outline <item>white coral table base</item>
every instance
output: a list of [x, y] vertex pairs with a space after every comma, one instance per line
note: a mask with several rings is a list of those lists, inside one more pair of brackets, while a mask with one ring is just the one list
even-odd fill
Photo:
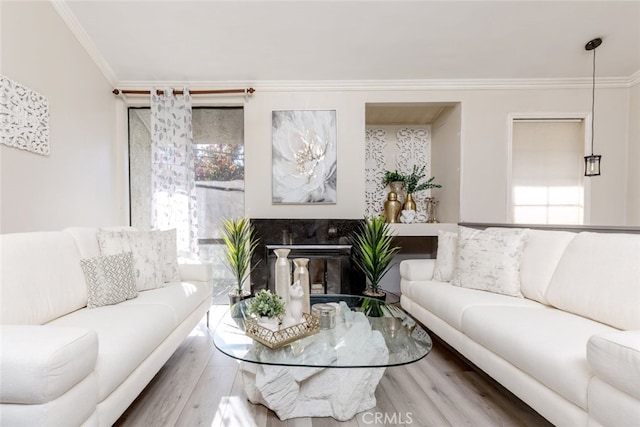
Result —
[[275, 412], [281, 420], [299, 417], [324, 417], [331, 416], [337, 420], [344, 421], [351, 419], [358, 413], [372, 408], [376, 405], [375, 390], [386, 368], [317, 368], [264, 365], [242, 362], [240, 368], [248, 399], [255, 404], [262, 404]]

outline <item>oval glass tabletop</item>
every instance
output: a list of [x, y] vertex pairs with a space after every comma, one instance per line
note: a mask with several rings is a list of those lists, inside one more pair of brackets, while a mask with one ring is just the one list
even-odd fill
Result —
[[432, 341], [426, 331], [405, 312], [397, 306], [363, 296], [320, 294], [311, 296], [311, 305], [319, 303], [335, 303], [339, 309], [335, 319], [335, 327], [328, 329], [321, 329], [312, 335], [306, 336], [276, 349], [272, 349], [251, 338], [245, 334], [245, 326], [249, 318], [248, 309], [251, 299], [244, 300], [232, 306], [221, 320], [214, 332], [213, 337], [216, 348], [225, 354], [242, 361], [262, 364], [288, 366], [351, 368], [396, 366], [414, 362], [426, 356], [432, 348]]

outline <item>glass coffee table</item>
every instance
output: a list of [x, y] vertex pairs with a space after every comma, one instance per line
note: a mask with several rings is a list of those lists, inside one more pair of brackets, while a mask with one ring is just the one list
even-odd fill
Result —
[[[248, 398], [253, 403], [260, 403], [274, 411], [281, 420], [298, 417], [331, 417], [343, 421], [351, 419], [357, 413], [368, 410], [376, 405], [375, 390], [386, 368], [415, 362], [426, 356], [432, 348], [432, 342], [425, 330], [400, 308], [391, 304], [361, 296], [320, 294], [311, 296], [311, 304], [332, 303], [338, 310], [333, 328], [321, 330], [276, 349], [272, 349], [245, 335], [245, 324], [249, 316], [247, 309], [251, 299], [245, 300], [231, 307], [214, 331], [213, 337], [216, 348], [225, 354], [241, 361], [240, 369]], [[367, 309], [380, 317], [366, 316], [363, 311]]]

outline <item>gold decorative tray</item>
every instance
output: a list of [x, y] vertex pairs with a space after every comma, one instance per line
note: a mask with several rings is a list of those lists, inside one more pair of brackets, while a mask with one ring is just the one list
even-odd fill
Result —
[[273, 331], [258, 324], [256, 320], [252, 318], [246, 318], [245, 331], [246, 335], [272, 349], [276, 349], [299, 339], [313, 334], [319, 331], [319, 318], [303, 312], [304, 322], [276, 331]]

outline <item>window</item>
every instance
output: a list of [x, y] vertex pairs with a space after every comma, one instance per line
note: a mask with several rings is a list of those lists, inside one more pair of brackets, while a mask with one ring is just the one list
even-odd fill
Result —
[[[244, 150], [243, 135], [244, 129], [242, 108], [201, 108], [193, 107], [192, 112], [192, 124], [196, 186], [198, 202], [198, 232], [200, 255], [201, 260], [214, 263], [216, 267], [219, 263], [221, 268], [214, 268], [216, 278], [231, 278], [228, 270], [221, 265], [222, 247], [221, 237], [218, 232], [223, 218], [244, 216]], [[129, 157], [130, 179], [130, 204], [131, 226], [149, 230], [151, 218], [151, 153], [150, 108], [129, 108]]]
[[512, 125], [511, 215], [513, 223], [528, 224], [583, 224], [585, 215], [583, 166], [585, 140], [583, 119], [514, 119]]

